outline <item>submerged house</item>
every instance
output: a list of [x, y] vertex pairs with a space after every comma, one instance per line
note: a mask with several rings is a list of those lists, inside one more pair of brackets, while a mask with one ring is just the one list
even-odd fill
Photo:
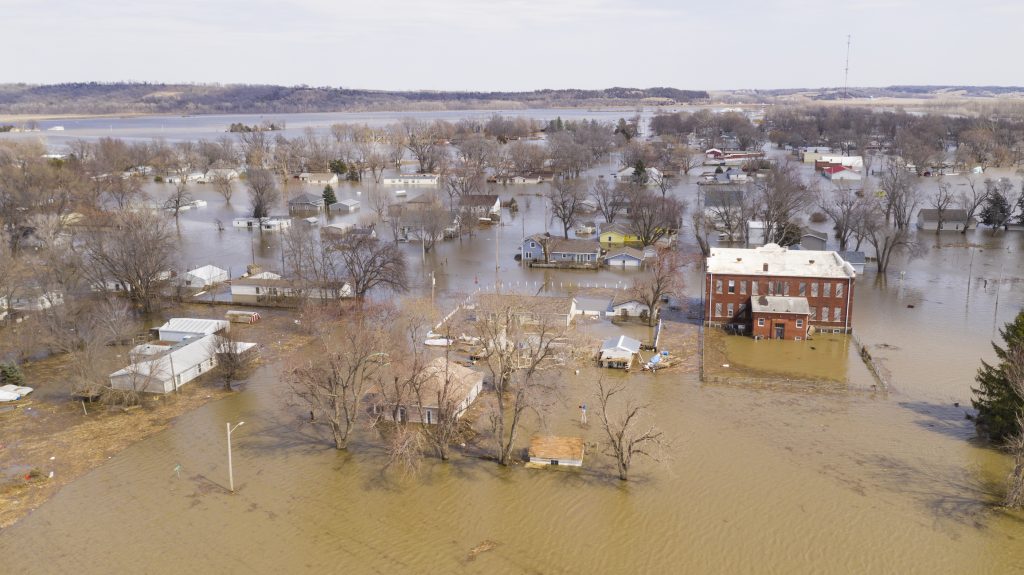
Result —
[[227, 271], [212, 265], [207, 265], [189, 271], [185, 274], [183, 282], [185, 286], [196, 288], [206, 287], [229, 280], [229, 275]]
[[640, 351], [641, 345], [641, 341], [625, 336], [619, 336], [604, 340], [598, 356], [599, 366], [607, 368], [630, 369]]
[[384, 176], [382, 179], [382, 185], [438, 185], [440, 177], [436, 174], [397, 174], [393, 176]]
[[968, 219], [966, 210], [962, 209], [947, 209], [943, 210], [940, 218], [939, 210], [935, 209], [922, 209], [918, 212], [917, 219], [916, 228], [927, 231], [961, 231], [965, 229], [965, 221], [967, 222], [966, 229], [971, 229], [975, 227], [977, 223], [976, 219], [972, 217]]
[[245, 353], [255, 348], [256, 343], [240, 342], [226, 342], [215, 333], [196, 338], [139, 345], [129, 354], [133, 362], [126, 367], [109, 375], [110, 385], [115, 389], [151, 393], [168, 393], [177, 389], [216, 367], [219, 353], [225, 351], [225, 346], [232, 345], [237, 353]]
[[354, 292], [348, 283], [339, 281], [333, 282], [320, 282], [286, 279], [259, 274], [259, 275], [233, 280], [231, 287], [231, 303], [271, 306], [295, 306], [306, 300], [326, 301], [352, 297]]
[[171, 342], [179, 342], [203, 337], [230, 329], [229, 321], [224, 320], [188, 318], [172, 318], [157, 329], [160, 341]]
[[523, 241], [521, 249], [523, 261], [534, 263], [562, 265], [569, 267], [588, 267], [596, 269], [599, 265], [600, 247], [598, 243], [591, 240], [561, 238], [545, 234], [534, 234]]
[[530, 463], [538, 465], [567, 466], [578, 467], [582, 466], [585, 449], [584, 439], [578, 437], [536, 436], [531, 439], [528, 451]]
[[420, 423], [430, 425], [437, 424], [440, 417], [453, 417], [459, 419], [478, 396], [483, 386], [483, 374], [442, 357], [437, 357], [424, 368], [420, 382], [419, 396], [408, 399], [400, 405], [388, 401], [377, 387], [371, 388], [367, 395], [367, 402], [373, 414], [390, 421], [397, 419], [402, 422]]
[[317, 213], [324, 210], [325, 202], [322, 196], [309, 193], [300, 193], [288, 201], [288, 205], [289, 213]]

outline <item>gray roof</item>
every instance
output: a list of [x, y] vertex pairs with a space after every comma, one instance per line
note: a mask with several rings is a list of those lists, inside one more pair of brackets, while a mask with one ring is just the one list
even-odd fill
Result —
[[628, 256], [636, 259], [640, 261], [644, 261], [645, 255], [643, 251], [632, 247], [622, 247], [614, 250], [610, 250], [606, 255], [602, 256], [602, 260], [607, 260], [622, 255]]
[[308, 193], [301, 193], [289, 200], [287, 204], [292, 205], [306, 204], [322, 206], [324, 203], [323, 197]]
[[809, 315], [809, 307], [807, 299], [802, 297], [761, 296], [752, 299], [751, 304], [751, 308], [754, 313], [771, 313], [788, 314]]
[[866, 262], [866, 258], [864, 252], [856, 251], [842, 251], [838, 252], [841, 258], [845, 261], [851, 264], [863, 264]]
[[536, 234], [526, 239], [541, 244], [547, 241], [549, 253], [582, 253], [587, 254], [600, 253], [600, 245], [594, 240], [579, 239], [571, 238], [567, 239], [554, 236], [547, 237], [542, 234]]
[[595, 297], [575, 297], [576, 306], [578, 310], [589, 311], [597, 311], [606, 312], [610, 310], [612, 298], [610, 297], [605, 298]]
[[605, 352], [614, 350], [632, 353], [639, 353], [641, 342], [627, 336], [622, 335], [605, 340], [602, 344], [601, 352]]

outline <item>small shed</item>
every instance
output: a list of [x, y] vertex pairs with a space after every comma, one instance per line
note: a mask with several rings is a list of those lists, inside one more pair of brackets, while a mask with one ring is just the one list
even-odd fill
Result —
[[608, 368], [625, 369], [629, 369], [632, 365], [641, 348], [641, 342], [635, 339], [623, 335], [605, 340], [599, 353], [598, 359], [600, 366]]
[[618, 248], [609, 250], [609, 252], [602, 257], [602, 261], [608, 268], [628, 269], [637, 269], [641, 267], [645, 258], [644, 252], [635, 248], [625, 246]]
[[206, 287], [229, 280], [229, 275], [227, 271], [212, 265], [206, 265], [187, 272], [184, 279], [184, 285], [191, 287]]
[[585, 450], [584, 440], [580, 437], [536, 436], [531, 439], [528, 451], [530, 464], [541, 465], [582, 467]]
[[216, 333], [229, 328], [228, 321], [212, 319], [188, 318], [172, 318], [158, 328], [159, 341], [179, 342]]
[[230, 310], [226, 312], [225, 317], [229, 322], [251, 324], [258, 321], [262, 318], [259, 313], [254, 311], [238, 310]]

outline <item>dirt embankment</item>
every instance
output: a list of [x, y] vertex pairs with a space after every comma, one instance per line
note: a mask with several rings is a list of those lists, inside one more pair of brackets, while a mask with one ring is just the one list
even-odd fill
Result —
[[[84, 405], [71, 399], [60, 376], [68, 371], [67, 356], [54, 356], [23, 366], [27, 385], [37, 388], [38, 392], [29, 396], [27, 405], [0, 413], [0, 530], [5, 529], [39, 506], [73, 480], [98, 466], [127, 447], [168, 427], [175, 418], [204, 404], [225, 397], [244, 387], [244, 379], [233, 384], [236, 391], [227, 391], [216, 370], [185, 386], [175, 394], [144, 397], [142, 406], [125, 411], [113, 411], [98, 403]], [[295, 312], [287, 310], [260, 310], [265, 320], [252, 326], [232, 324], [238, 340], [260, 343], [259, 363], [273, 363], [309, 340], [294, 323]], [[221, 306], [188, 305], [165, 315], [169, 317], [221, 317], [226, 308]], [[125, 356], [127, 348], [111, 346], [110, 353]]]

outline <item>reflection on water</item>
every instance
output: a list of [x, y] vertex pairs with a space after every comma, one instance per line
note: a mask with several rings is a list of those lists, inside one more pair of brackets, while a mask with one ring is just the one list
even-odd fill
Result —
[[[943, 234], [922, 259], [895, 262], [887, 282], [869, 269], [858, 281], [854, 321], [857, 334], [891, 374], [891, 390], [871, 390], [871, 379], [845, 336], [821, 336], [810, 342], [760, 342], [730, 337], [727, 353], [738, 369], [794, 368], [800, 378], [847, 380], [849, 384], [773, 388], [700, 383], [693, 371], [617, 374], [673, 442], [668, 461], [639, 463], [631, 483], [614, 481], [611, 459], [592, 448], [580, 472], [551, 472], [499, 467], [487, 461], [462, 456], [447, 464], [429, 461], [419, 477], [382, 472], [384, 458], [375, 434], [364, 430], [349, 453], [336, 453], [325, 440], [294, 424], [296, 414], [282, 406], [283, 389], [274, 365], [262, 367], [243, 392], [181, 417], [172, 428], [115, 456], [109, 463], [66, 487], [51, 501], [0, 536], [4, 572], [353, 572], [644, 573], [648, 572], [1005, 573], [1024, 570], [1024, 518], [991, 508], [1009, 466], [1004, 455], [974, 444], [964, 410], [979, 357], [990, 358], [992, 333], [1024, 306], [1021, 234], [994, 237], [977, 230], [964, 236]], [[437, 299], [448, 300], [500, 281], [505, 289], [562, 293], [579, 285], [624, 286], [632, 280], [628, 272], [527, 270], [513, 260], [520, 237], [548, 228], [538, 186], [498, 190], [519, 195], [520, 213], [460, 241], [444, 242], [430, 255], [406, 244], [416, 294], [430, 296], [429, 272], [435, 272]], [[280, 237], [216, 226], [247, 211], [243, 191], [228, 206], [206, 186], [193, 191], [210, 206], [181, 214], [182, 265], [216, 264], [238, 275], [251, 261], [279, 269]], [[526, 428], [582, 436], [593, 446], [603, 442], [599, 428], [580, 429], [576, 405], [592, 395], [596, 369], [563, 378], [564, 393], [543, 420], [531, 418]], [[234, 437], [236, 496], [225, 494], [224, 421], [248, 422]], [[699, 298], [699, 270], [687, 270], [687, 299]], [[697, 187], [687, 180], [674, 193], [692, 202]], [[330, 221], [358, 221], [364, 215], [330, 216]], [[338, 197], [356, 197], [356, 187], [344, 185]], [[672, 322], [667, 329], [685, 332], [696, 327]], [[588, 327], [597, 337], [606, 327]]]

